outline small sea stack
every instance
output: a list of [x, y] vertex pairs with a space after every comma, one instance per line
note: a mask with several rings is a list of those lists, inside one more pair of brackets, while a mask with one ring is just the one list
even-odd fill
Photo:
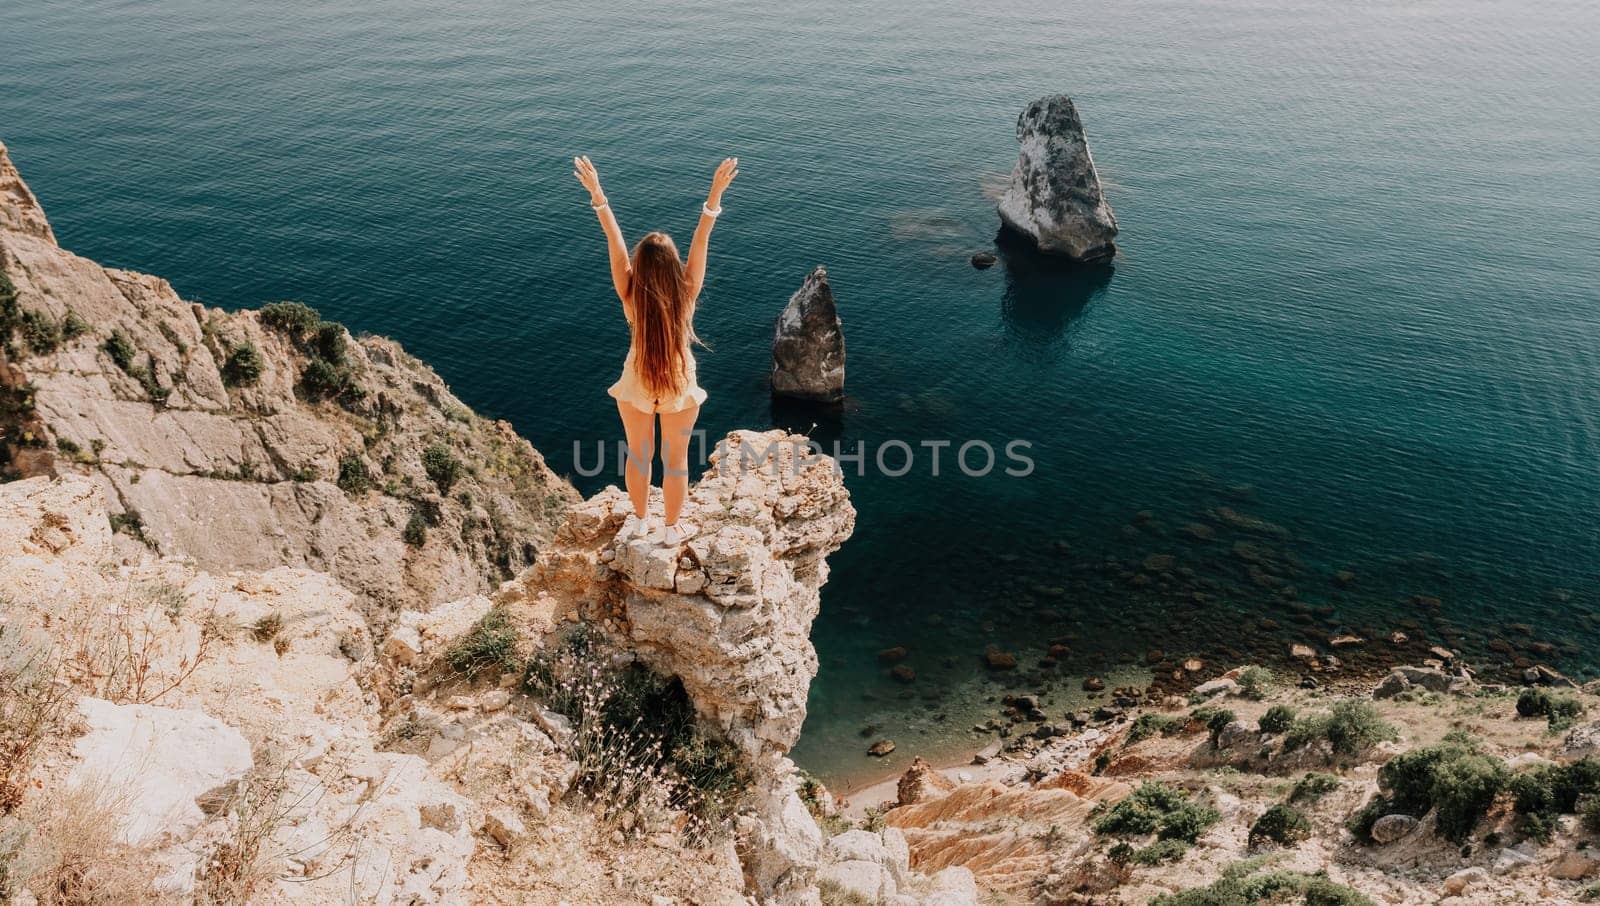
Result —
[[1021, 146], [1018, 163], [997, 208], [1003, 226], [1029, 239], [1039, 251], [1084, 263], [1109, 261], [1116, 252], [1117, 219], [1105, 199], [1080, 118], [1071, 97], [1053, 94], [1033, 102], [1019, 115], [1016, 131]]
[[773, 395], [818, 402], [836, 403], [844, 399], [845, 347], [841, 323], [825, 268], [819, 265], [807, 275], [801, 287], [792, 296], [776, 322], [772, 350], [773, 364], [771, 382]]

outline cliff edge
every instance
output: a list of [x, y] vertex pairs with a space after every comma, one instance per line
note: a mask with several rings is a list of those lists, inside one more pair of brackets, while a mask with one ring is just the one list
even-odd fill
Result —
[[563, 511], [578, 496], [508, 424], [480, 418], [455, 397], [437, 374], [387, 338], [357, 337], [303, 305], [277, 302], [258, 311], [228, 312], [185, 301], [161, 278], [101, 266], [60, 248], [39, 204], [0, 144], [0, 468], [9, 478], [84, 474], [101, 485], [119, 531], [161, 553], [182, 552], [206, 569], [265, 569], [288, 565], [328, 572], [359, 595], [361, 610], [378, 626], [394, 611], [490, 589], [532, 563]]

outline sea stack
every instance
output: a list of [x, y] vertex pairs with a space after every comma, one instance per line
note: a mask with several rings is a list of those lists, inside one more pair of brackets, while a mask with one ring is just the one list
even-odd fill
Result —
[[773, 367], [771, 381], [773, 395], [820, 402], [837, 403], [844, 396], [845, 348], [842, 327], [825, 268], [819, 265], [805, 279], [800, 289], [794, 293], [776, 323], [772, 349]]
[[1019, 115], [1016, 131], [1021, 146], [1018, 163], [997, 209], [1004, 226], [1027, 237], [1040, 251], [1085, 263], [1109, 260], [1116, 252], [1114, 239], [1118, 231], [1115, 215], [1105, 199], [1078, 112], [1070, 96], [1053, 94], [1032, 103]]

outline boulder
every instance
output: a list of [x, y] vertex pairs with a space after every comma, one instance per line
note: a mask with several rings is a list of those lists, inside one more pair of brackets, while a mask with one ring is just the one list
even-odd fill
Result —
[[1388, 844], [1407, 836], [1419, 825], [1418, 819], [1412, 816], [1403, 814], [1390, 814], [1379, 818], [1372, 826], [1370, 833], [1373, 840], [1380, 844]]
[[956, 788], [956, 784], [940, 772], [935, 769], [922, 757], [918, 756], [913, 759], [912, 765], [901, 775], [897, 785], [897, 805], [907, 805], [945, 795]]
[[1558, 755], [1565, 760], [1578, 760], [1585, 757], [1600, 756], [1600, 720], [1576, 727], [1568, 732], [1558, 751]]
[[776, 323], [772, 346], [773, 367], [771, 377], [773, 395], [834, 404], [843, 399], [845, 374], [845, 343], [833, 293], [825, 269], [819, 265], [808, 275], [789, 301]]
[[1468, 695], [1476, 685], [1469, 675], [1462, 671], [1452, 673], [1438, 668], [1411, 666], [1400, 666], [1393, 669], [1375, 688], [1372, 694], [1375, 699], [1391, 698], [1414, 688], [1445, 694]]
[[1018, 163], [997, 209], [1003, 225], [1027, 238], [1041, 251], [1084, 263], [1109, 260], [1116, 252], [1117, 221], [1104, 196], [1076, 106], [1066, 94], [1043, 97], [1028, 106], [1019, 116], [1015, 132], [1021, 145]]
[[921, 899], [921, 906], [977, 906], [979, 893], [975, 878], [971, 870], [965, 867], [957, 866], [943, 869], [932, 876], [928, 892]]
[[106, 789], [122, 841], [135, 846], [186, 841], [206, 819], [196, 799], [240, 781], [254, 764], [249, 744], [237, 730], [202, 712], [143, 704], [120, 705], [84, 696], [78, 706], [89, 730], [75, 741], [73, 752], [77, 759], [67, 783], [83, 789]]

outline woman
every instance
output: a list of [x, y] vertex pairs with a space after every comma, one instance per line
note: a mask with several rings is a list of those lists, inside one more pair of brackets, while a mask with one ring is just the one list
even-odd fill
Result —
[[688, 448], [705, 391], [698, 386], [691, 343], [699, 342], [693, 327], [694, 305], [704, 282], [709, 235], [721, 208], [721, 195], [737, 174], [737, 158], [724, 159], [717, 169], [692, 240], [687, 262], [681, 262], [671, 237], [659, 231], [646, 234], [635, 247], [630, 257], [593, 165], [586, 156], [574, 158], [574, 174], [590, 194], [608, 242], [611, 277], [631, 329], [631, 342], [620, 379], [607, 390], [615, 398], [626, 436], [628, 452], [624, 478], [637, 521], [623, 532], [637, 538], [649, 535], [648, 504], [657, 415], [661, 422], [665, 542], [673, 546], [694, 535], [696, 527], [680, 518], [688, 483]]

